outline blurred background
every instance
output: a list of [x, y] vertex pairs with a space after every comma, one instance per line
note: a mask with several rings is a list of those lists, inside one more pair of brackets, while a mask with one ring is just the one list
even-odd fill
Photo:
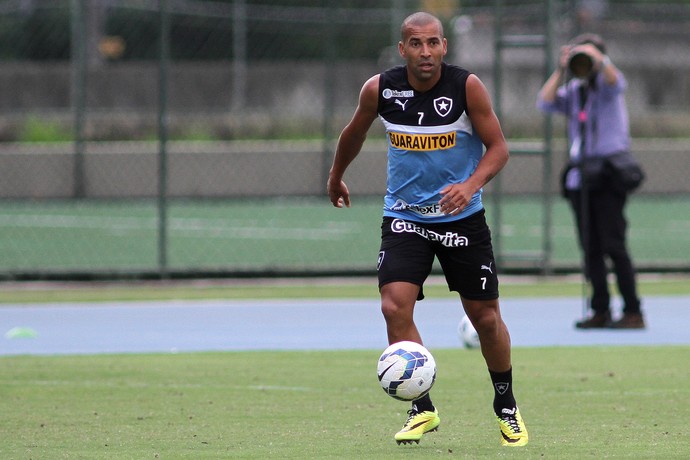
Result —
[[409, 0], [0, 0], [0, 280], [354, 275], [375, 273], [386, 162], [384, 128], [376, 123], [363, 150], [344, 178], [354, 196], [352, 209], [333, 209], [324, 192], [337, 135], [353, 113], [360, 87], [367, 78], [401, 62], [396, 52], [401, 21], [417, 9], [433, 12], [443, 20], [449, 44], [447, 61], [475, 71], [489, 89], [513, 153], [507, 168], [484, 191], [498, 262], [506, 273], [567, 273], [581, 270], [571, 214], [558, 192], [559, 173], [566, 158], [563, 119], [545, 117], [535, 109], [536, 94], [555, 63], [559, 47], [581, 32], [599, 32], [607, 41], [609, 57], [626, 74], [634, 153], [646, 169], [647, 179], [628, 205], [629, 243], [640, 271], [690, 272], [690, 1], [555, 0], [529, 1]]

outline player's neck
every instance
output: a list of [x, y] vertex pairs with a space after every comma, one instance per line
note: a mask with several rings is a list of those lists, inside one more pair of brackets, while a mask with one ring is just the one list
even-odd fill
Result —
[[408, 78], [408, 82], [413, 89], [418, 92], [422, 93], [426, 92], [430, 90], [440, 81], [442, 73], [440, 67], [438, 71], [428, 79], [421, 80], [417, 78], [409, 72], [407, 76]]

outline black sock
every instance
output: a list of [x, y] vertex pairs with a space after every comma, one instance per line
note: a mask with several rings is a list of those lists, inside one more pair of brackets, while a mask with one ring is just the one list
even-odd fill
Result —
[[432, 413], [435, 409], [430, 398], [429, 394], [426, 395], [419, 399], [413, 401], [412, 403], [415, 408], [417, 412], [432, 411]]
[[495, 413], [499, 416], [503, 408], [512, 409], [516, 407], [516, 403], [512, 389], [512, 368], [505, 372], [494, 372], [489, 370], [494, 390], [494, 400], [493, 404]]

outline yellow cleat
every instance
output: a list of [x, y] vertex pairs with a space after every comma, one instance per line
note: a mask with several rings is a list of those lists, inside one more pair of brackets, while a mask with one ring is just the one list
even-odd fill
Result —
[[497, 415], [497, 419], [500, 427], [501, 435], [501, 445], [504, 446], [514, 447], [525, 446], [528, 442], [528, 433], [517, 406], [513, 409], [503, 409], [501, 415]]
[[436, 431], [440, 423], [440, 419], [438, 414], [438, 410], [419, 412], [414, 408], [408, 411], [408, 418], [403, 427], [399, 432], [395, 434], [395, 439], [398, 444], [408, 444], [414, 442], [418, 444], [423, 435], [428, 432]]

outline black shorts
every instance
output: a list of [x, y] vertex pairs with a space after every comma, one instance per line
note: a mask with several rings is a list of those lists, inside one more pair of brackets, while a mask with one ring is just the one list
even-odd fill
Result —
[[484, 209], [466, 218], [449, 223], [429, 224], [388, 217], [383, 217], [382, 230], [382, 239], [377, 268], [379, 284], [379, 288], [388, 283], [398, 281], [409, 282], [420, 286], [419, 301], [423, 298], [423, 283], [431, 272], [435, 256], [439, 261], [450, 291], [457, 291], [465, 298], [472, 300], [490, 300], [498, 298], [498, 280], [491, 240], [491, 234], [485, 219]]

